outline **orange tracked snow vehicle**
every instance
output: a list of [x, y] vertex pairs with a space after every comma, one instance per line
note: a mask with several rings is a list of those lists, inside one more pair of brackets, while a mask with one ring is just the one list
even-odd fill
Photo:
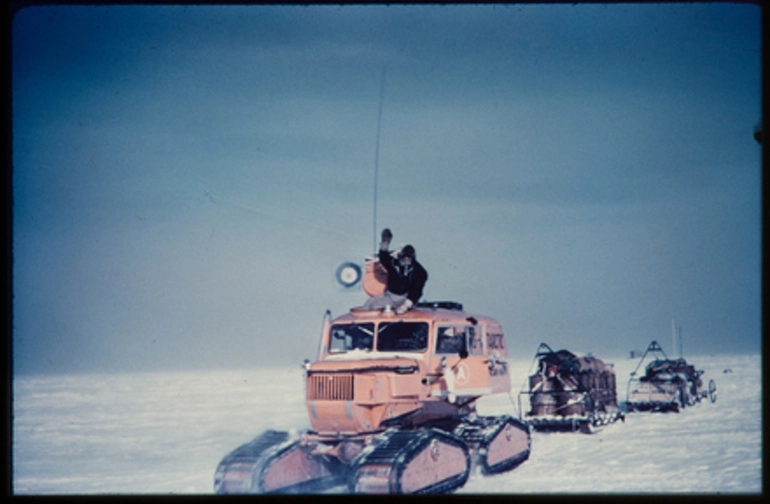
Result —
[[[711, 402], [716, 402], [716, 385], [713, 379], [709, 380], [707, 389], [703, 388], [702, 376], [703, 370], [696, 370], [694, 366], [687, 363], [683, 358], [669, 359], [656, 340], [652, 341], [643, 355], [639, 363], [631, 375], [627, 389], [627, 411], [670, 411], [677, 412], [687, 406], [692, 406], [708, 397]], [[649, 355], [653, 357], [645, 369], [645, 374], [640, 376], [637, 372]]]
[[[528, 381], [528, 389], [520, 392], [519, 399], [526, 397], [529, 403], [529, 409], [525, 417], [527, 423], [537, 430], [568, 430], [589, 433], [600, 427], [624, 418], [618, 406], [614, 366], [589, 355], [580, 357], [567, 350], [554, 351], [545, 343], [541, 343], [537, 350], [533, 364], [538, 368], [534, 371], [530, 370]], [[523, 411], [520, 401], [519, 411]]]
[[[492, 318], [465, 313], [456, 302], [418, 303], [415, 308], [399, 316], [389, 309], [365, 311], [358, 307], [332, 321], [329, 311], [325, 315], [317, 362], [305, 364], [306, 403], [311, 429], [293, 437], [285, 432], [269, 431], [234, 450], [219, 463], [214, 484], [216, 493], [268, 493], [319, 492], [345, 484], [352, 493], [449, 493], [465, 484], [474, 466], [487, 475], [511, 470], [528, 458], [530, 451], [529, 426], [510, 416], [479, 416], [474, 403], [483, 395], [510, 392], [510, 377], [507, 362], [507, 351], [501, 325]], [[365, 274], [371, 282], [376, 264], [369, 264]]]

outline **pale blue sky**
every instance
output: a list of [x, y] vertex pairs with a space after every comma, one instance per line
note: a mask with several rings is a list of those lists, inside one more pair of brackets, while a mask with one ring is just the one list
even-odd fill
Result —
[[333, 282], [337, 264], [371, 254], [375, 148], [381, 79], [386, 68], [379, 160], [378, 227], [390, 226], [396, 243], [412, 243], [430, 275], [424, 298], [458, 300], [469, 310], [501, 320], [514, 358], [531, 358], [539, 342], [597, 355], [621, 356], [656, 339], [669, 344], [672, 317], [682, 328], [685, 354], [758, 352], [761, 340], [760, 148], [751, 135], [760, 118], [760, 8], [751, 4], [636, 4], [632, 5], [404, 6], [97, 6], [30, 7], [19, 12], [13, 22], [14, 365], [16, 373], [213, 368], [292, 364], [315, 356], [323, 312], [329, 307], [335, 316], [365, 301], [362, 290], [344, 291]]

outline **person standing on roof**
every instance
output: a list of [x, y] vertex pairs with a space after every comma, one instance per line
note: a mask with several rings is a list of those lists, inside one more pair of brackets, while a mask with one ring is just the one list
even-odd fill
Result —
[[383, 294], [369, 298], [363, 306], [363, 310], [371, 310], [382, 309], [389, 305], [398, 314], [403, 314], [415, 305], [422, 295], [424, 286], [428, 278], [428, 273], [416, 259], [416, 253], [414, 247], [410, 245], [404, 246], [397, 256], [393, 257], [388, 250], [393, 235], [387, 228], [382, 231], [379, 258], [380, 264], [388, 271], [386, 289]]

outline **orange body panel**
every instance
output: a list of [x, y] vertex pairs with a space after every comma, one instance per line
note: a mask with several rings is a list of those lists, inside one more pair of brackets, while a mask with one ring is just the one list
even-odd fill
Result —
[[380, 265], [379, 261], [371, 261], [366, 264], [364, 274], [362, 281], [362, 289], [371, 297], [377, 296], [384, 293], [386, 289], [387, 279], [387, 272], [384, 267]]
[[[412, 309], [403, 315], [357, 309], [324, 324], [319, 360], [307, 368], [307, 409], [312, 428], [319, 433], [351, 434], [381, 430], [386, 421], [395, 421], [411, 413], [425, 419], [455, 414], [481, 395], [510, 392], [510, 380], [507, 364], [507, 349], [500, 324], [488, 317], [472, 316], [460, 310], [437, 308]], [[411, 327], [427, 328], [427, 334], [421, 333], [421, 347], [394, 351], [378, 351], [380, 328], [402, 322]], [[372, 334], [368, 348], [347, 349], [333, 346], [343, 344], [333, 340], [331, 333], [335, 327], [365, 327], [366, 336]], [[468, 355], [463, 357], [458, 352], [449, 350], [442, 351], [438, 341], [441, 335], [451, 334], [458, 338], [465, 338]], [[448, 407], [440, 407], [438, 403], [446, 403]]]

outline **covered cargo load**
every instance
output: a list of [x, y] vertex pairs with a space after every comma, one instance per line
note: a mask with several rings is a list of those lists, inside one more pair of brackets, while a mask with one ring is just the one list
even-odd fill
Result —
[[614, 367], [591, 355], [578, 356], [567, 350], [554, 351], [545, 343], [541, 343], [537, 350], [527, 383], [519, 395], [519, 410], [523, 412], [521, 401], [523, 397], [528, 404], [524, 407], [527, 411], [523, 420], [537, 430], [580, 430], [584, 432], [591, 432], [596, 428], [623, 418], [617, 402], [616, 383]]

